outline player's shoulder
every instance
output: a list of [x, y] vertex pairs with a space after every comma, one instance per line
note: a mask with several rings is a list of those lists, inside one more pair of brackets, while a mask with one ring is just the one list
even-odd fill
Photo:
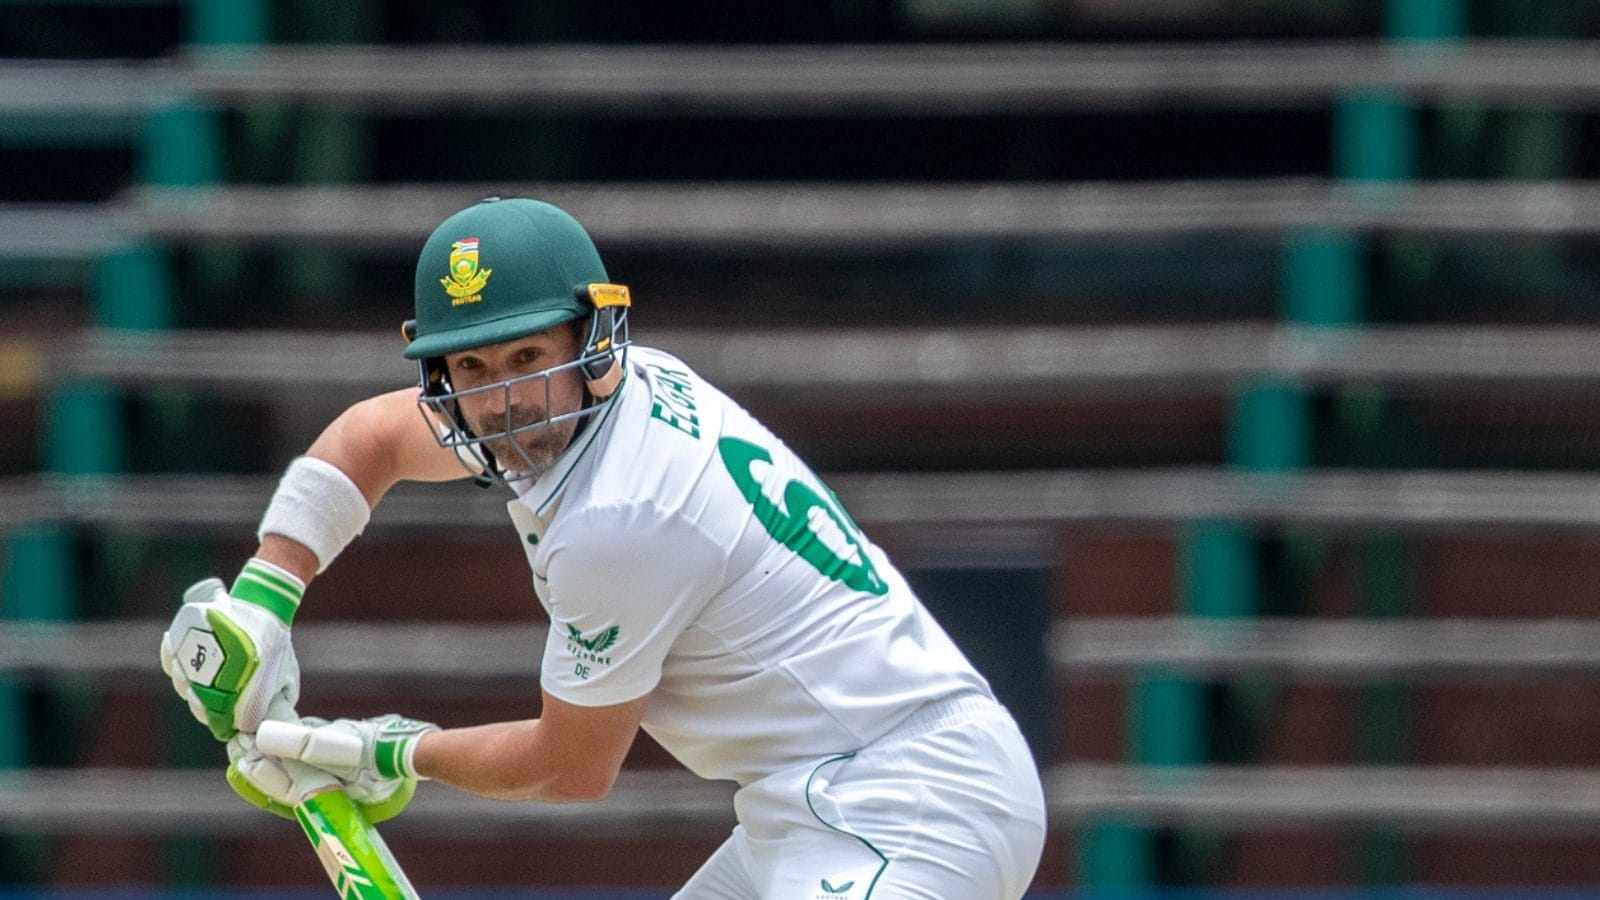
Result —
[[[675, 423], [662, 419], [675, 427], [686, 426], [699, 416], [692, 415], [710, 398], [700, 396], [714, 391], [709, 384], [685, 361], [665, 351], [641, 346], [629, 350], [629, 368], [639, 387], [652, 401], [652, 414], [669, 411], [682, 417], [684, 421]], [[693, 435], [694, 427], [683, 427], [684, 432]], [[666, 407], [657, 411], [657, 406]]]
[[689, 499], [714, 451], [721, 413], [714, 390], [679, 359], [661, 351], [636, 346], [629, 349], [627, 379], [615, 407], [600, 425], [604, 428], [595, 453], [582, 473], [564, 491], [562, 518], [572, 521], [627, 517], [634, 519], [669, 517]]
[[623, 406], [607, 436], [602, 468], [607, 469], [600, 485], [640, 492], [637, 496], [659, 502], [672, 492], [672, 481], [692, 476], [713, 452], [725, 409], [725, 398], [686, 363], [666, 352], [637, 346], [629, 352], [629, 383], [622, 396]]

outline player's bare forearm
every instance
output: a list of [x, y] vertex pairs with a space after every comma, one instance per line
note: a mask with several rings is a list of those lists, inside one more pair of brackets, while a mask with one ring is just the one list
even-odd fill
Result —
[[277, 565], [299, 578], [304, 585], [309, 585], [318, 572], [318, 562], [316, 557], [304, 544], [282, 535], [269, 533], [263, 536], [256, 552], [255, 557]]
[[649, 697], [605, 707], [576, 707], [545, 694], [543, 718], [440, 731], [423, 736], [417, 743], [414, 763], [418, 773], [480, 796], [506, 800], [538, 800], [548, 802], [581, 802], [601, 799], [610, 791], [635, 736]]
[[609, 783], [598, 789], [591, 779], [580, 779], [549, 764], [549, 756], [539, 753], [541, 724], [539, 720], [526, 720], [447, 730], [425, 736], [417, 745], [415, 765], [419, 773], [473, 794], [499, 800], [535, 800], [547, 802], [579, 802], [598, 799], [609, 790]]

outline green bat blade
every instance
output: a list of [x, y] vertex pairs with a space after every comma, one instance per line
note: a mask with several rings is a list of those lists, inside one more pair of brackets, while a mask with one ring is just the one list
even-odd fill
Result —
[[295, 814], [341, 898], [345, 900], [418, 900], [418, 894], [403, 873], [376, 829], [343, 790], [334, 789], [313, 795], [295, 807]]

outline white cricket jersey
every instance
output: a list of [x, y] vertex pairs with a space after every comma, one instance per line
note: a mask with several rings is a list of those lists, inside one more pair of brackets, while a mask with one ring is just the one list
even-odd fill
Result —
[[787, 447], [740, 407], [670, 354], [634, 345], [628, 352], [628, 373], [615, 400], [595, 416], [548, 473], [518, 487], [519, 497], [508, 504], [532, 567], [535, 591], [553, 622], [542, 665], [542, 686], [557, 698], [581, 706], [615, 705], [653, 692], [642, 727], [697, 775], [745, 784], [790, 765], [863, 747], [927, 701], [989, 688], [915, 596], [885, 555], [865, 539], [828, 489]]

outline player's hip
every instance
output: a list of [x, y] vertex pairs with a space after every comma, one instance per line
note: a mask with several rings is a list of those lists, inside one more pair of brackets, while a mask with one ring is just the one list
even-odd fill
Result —
[[735, 797], [736, 809], [752, 852], [774, 866], [792, 855], [784, 848], [836, 845], [840, 854], [870, 868], [892, 897], [892, 885], [922, 881], [989, 885], [979, 896], [1019, 896], [1037, 867], [1045, 830], [1045, 808], [1038, 774], [1025, 741], [1004, 708], [985, 696], [976, 695], [929, 705], [878, 740], [854, 752], [833, 754], [776, 774], [742, 789]]
[[754, 813], [765, 812], [768, 805], [786, 806], [820, 785], [839, 785], [863, 780], [944, 784], [954, 788], [967, 787], [977, 796], [989, 796], [996, 786], [1007, 790], [998, 796], [1011, 802], [1018, 796], [1010, 790], [1018, 779], [1041, 795], [1038, 773], [1021, 732], [1005, 707], [984, 692], [972, 691], [925, 703], [875, 740], [855, 749], [819, 748], [818, 752], [749, 783], [736, 794], [736, 804]]

